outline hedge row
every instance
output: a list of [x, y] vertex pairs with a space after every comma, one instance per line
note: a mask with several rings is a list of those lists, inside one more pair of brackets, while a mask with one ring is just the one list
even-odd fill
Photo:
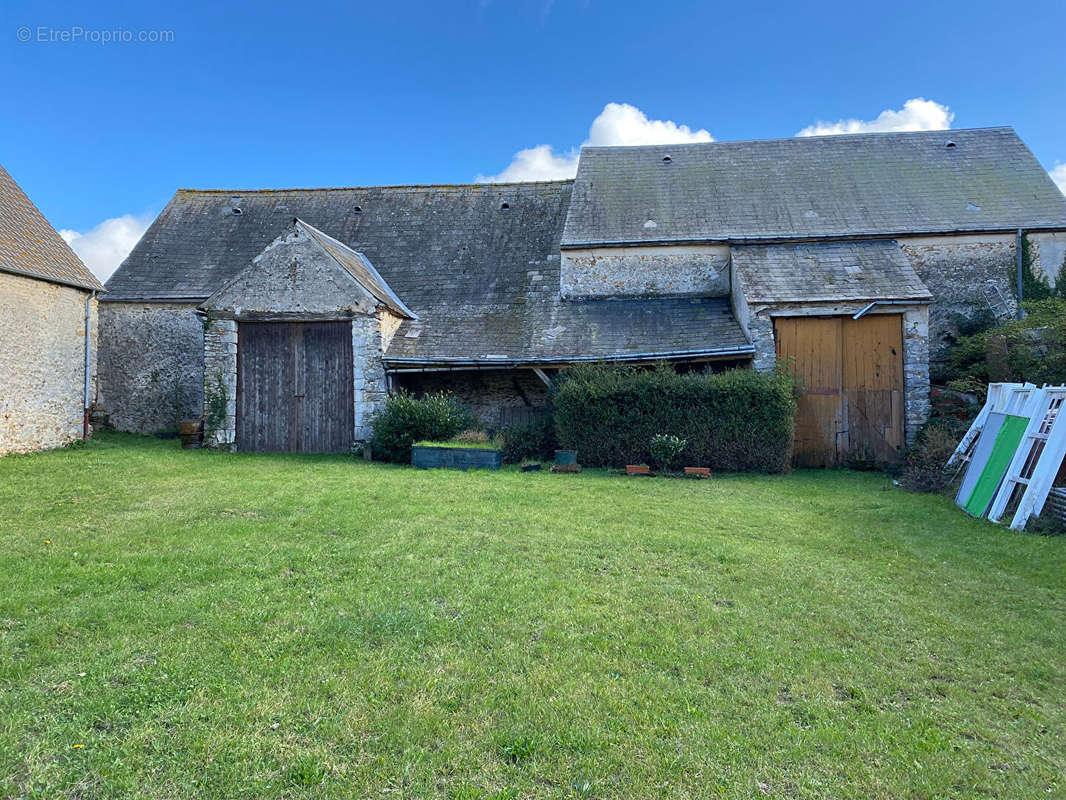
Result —
[[719, 471], [751, 471], [780, 472], [788, 470], [791, 461], [796, 404], [793, 383], [785, 373], [761, 373], [743, 368], [718, 374], [679, 374], [665, 365], [652, 370], [594, 365], [568, 369], [554, 396], [554, 418], [560, 447], [577, 450], [580, 463], [592, 466], [621, 466], [628, 463], [649, 463], [651, 441], [657, 434], [673, 435], [688, 441], [678, 461], [686, 465], [707, 466]]

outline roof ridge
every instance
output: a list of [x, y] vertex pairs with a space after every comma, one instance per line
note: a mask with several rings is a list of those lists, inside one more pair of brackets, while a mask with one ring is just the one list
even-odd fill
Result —
[[493, 188], [527, 186], [552, 186], [573, 184], [574, 178], [556, 180], [540, 181], [491, 183], [487, 182], [429, 184], [397, 184], [320, 187], [295, 187], [240, 189], [213, 188], [201, 189], [189, 187], [181, 187], [176, 190], [176, 194], [228, 194], [233, 195], [296, 192], [334, 192], [376, 189], [440, 189]]
[[610, 145], [582, 146], [581, 151], [604, 151], [637, 150], [670, 147], [704, 147], [718, 145], [769, 143], [788, 141], [803, 141], [833, 139], [838, 140], [847, 138], [896, 136], [900, 137], [921, 136], [950, 133], [962, 133], [986, 131], [1008, 131], [1017, 134], [1013, 127], [1008, 125], [968, 128], [952, 128], [918, 131], [872, 131], [835, 134], [826, 134], [811, 136], [797, 136], [728, 140], [716, 140], [708, 142], [687, 142], [639, 145]]

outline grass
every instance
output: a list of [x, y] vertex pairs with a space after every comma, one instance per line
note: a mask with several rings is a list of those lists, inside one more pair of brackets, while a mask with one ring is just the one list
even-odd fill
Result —
[[887, 798], [1062, 797], [1066, 770], [1066, 538], [1022, 535], [965, 517], [943, 497], [903, 494], [880, 475], [831, 471], [777, 476], [717, 476], [710, 481], [632, 480], [593, 471], [569, 475], [411, 470], [344, 457], [296, 457], [182, 452], [173, 442], [112, 435], [76, 449], [0, 460], [0, 797], [63, 798], [473, 798], [564, 797]]
[[482, 442], [480, 441], [474, 441], [453, 439], [445, 441], [429, 441], [427, 440], [415, 442], [413, 446], [422, 447], [447, 448], [479, 449], [484, 450], [495, 450], [500, 449], [500, 443], [492, 440]]

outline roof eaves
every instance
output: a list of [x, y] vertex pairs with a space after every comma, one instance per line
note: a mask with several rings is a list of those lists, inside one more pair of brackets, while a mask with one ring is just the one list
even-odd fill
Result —
[[91, 273], [87, 273], [92, 281], [77, 281], [64, 279], [40, 273], [8, 266], [0, 265], [0, 271], [63, 286], [101, 293], [106, 293], [107, 289]]

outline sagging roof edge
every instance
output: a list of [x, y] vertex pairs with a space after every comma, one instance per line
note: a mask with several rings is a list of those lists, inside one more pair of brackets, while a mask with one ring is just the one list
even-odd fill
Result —
[[387, 371], [430, 371], [436, 369], [487, 369], [530, 368], [538, 366], [557, 366], [577, 363], [620, 362], [631, 362], [636, 361], [649, 362], [670, 360], [740, 357], [753, 355], [755, 351], [753, 344], [738, 347], [680, 351], [668, 351], [641, 353], [626, 353], [603, 355], [524, 359], [448, 359], [391, 358], [386, 355], [383, 359]]
[[[1003, 234], [1016, 234], [1018, 227], [968, 228], [958, 229], [938, 229], [890, 233], [824, 234], [802, 237], [712, 237], [665, 239], [616, 240], [573, 242], [562, 242], [559, 249], [566, 250], [613, 247], [653, 247], [703, 244], [742, 245], [771, 245], [847, 241], [889, 240], [929, 236], [972, 235], [996, 233]], [[1051, 233], [1066, 232], [1066, 226], [1024, 226], [1021, 230], [1025, 233]]]
[[[101, 283], [94, 285], [87, 283], [80, 283], [61, 279], [11, 267], [0, 265], [0, 272], [12, 274], [45, 282], [77, 289], [87, 292], [96, 292], [101, 295], [109, 290]], [[99, 300], [103, 300], [103, 297], [98, 297]]]

